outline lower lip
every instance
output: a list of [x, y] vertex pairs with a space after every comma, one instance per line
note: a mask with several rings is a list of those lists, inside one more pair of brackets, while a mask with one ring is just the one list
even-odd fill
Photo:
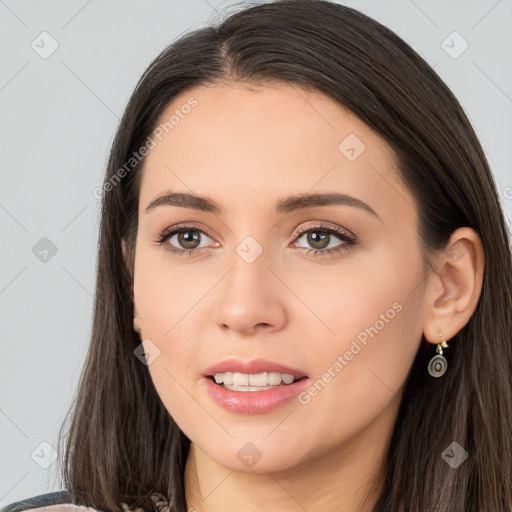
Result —
[[307, 388], [309, 381], [308, 377], [290, 384], [283, 384], [271, 389], [259, 391], [231, 391], [217, 384], [211, 379], [207, 377], [203, 377], [204, 384], [209, 395], [216, 404], [231, 412], [246, 414], [261, 414], [271, 411], [284, 404], [290, 401]]

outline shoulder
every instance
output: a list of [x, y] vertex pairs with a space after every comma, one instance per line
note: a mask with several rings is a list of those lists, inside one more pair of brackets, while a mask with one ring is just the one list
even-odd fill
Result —
[[[72, 502], [71, 495], [68, 490], [62, 490], [34, 496], [19, 501], [13, 502], [2, 508], [0, 508], [0, 512], [22, 512], [26, 511], [33, 512], [105, 512], [101, 510], [83, 505], [77, 505]], [[151, 497], [156, 509], [160, 512], [172, 512], [169, 505], [169, 502], [162, 494], [156, 493]], [[122, 509], [126, 512], [129, 510], [125, 503], [121, 503]], [[143, 508], [138, 508], [134, 512], [144, 512]]]
[[70, 493], [66, 490], [62, 490], [43, 494], [30, 497], [19, 501], [13, 502], [2, 508], [0, 508], [0, 512], [20, 512], [28, 510], [31, 512], [103, 512], [90, 507], [77, 505], [72, 503]]

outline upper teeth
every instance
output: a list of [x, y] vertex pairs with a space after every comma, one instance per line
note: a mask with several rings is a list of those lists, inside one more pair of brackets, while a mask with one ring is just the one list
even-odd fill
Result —
[[226, 372], [224, 373], [218, 373], [214, 376], [216, 383], [225, 385], [246, 386], [276, 386], [281, 384], [281, 381], [287, 384], [291, 384], [296, 378], [290, 374], [283, 374], [275, 372], [267, 372], [256, 374], [248, 374], [233, 372]]

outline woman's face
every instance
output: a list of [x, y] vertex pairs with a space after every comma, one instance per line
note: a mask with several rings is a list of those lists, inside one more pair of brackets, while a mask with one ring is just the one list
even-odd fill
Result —
[[[261, 87], [240, 85], [199, 87], [180, 94], [164, 112], [155, 131], [142, 175], [134, 273], [134, 299], [154, 385], [166, 408], [186, 435], [214, 461], [232, 469], [258, 472], [282, 470], [315, 460], [341, 456], [362, 440], [375, 446], [388, 437], [397, 413], [403, 386], [419, 345], [423, 329], [425, 274], [420, 248], [414, 199], [399, 182], [391, 152], [382, 138], [328, 97], [287, 84]], [[300, 381], [260, 391], [229, 391], [205, 375], [235, 372], [234, 385], [247, 383], [245, 374], [278, 373], [287, 373], [267, 362], [251, 368], [250, 363], [260, 359], [291, 368]], [[200, 209], [201, 202], [160, 201], [148, 209], [151, 202], [169, 193], [208, 197], [220, 210]], [[301, 195], [326, 194], [323, 201], [300, 201]], [[175, 233], [158, 243], [164, 232], [186, 225], [184, 233]], [[214, 370], [209, 368], [228, 359], [241, 363]], [[267, 376], [251, 377], [251, 384], [262, 384]]]

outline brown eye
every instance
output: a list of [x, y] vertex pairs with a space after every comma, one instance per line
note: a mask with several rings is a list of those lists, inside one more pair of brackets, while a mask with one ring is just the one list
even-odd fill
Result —
[[314, 231], [309, 231], [306, 238], [308, 243], [315, 249], [325, 249], [329, 244], [330, 239], [332, 235], [323, 231], [316, 230]]
[[180, 246], [186, 249], [196, 249], [199, 244], [200, 240], [199, 230], [188, 230], [186, 231], [181, 231], [177, 233], [177, 241]]
[[[339, 227], [315, 226], [314, 227], [300, 231], [297, 237], [296, 245], [301, 248], [308, 249], [307, 255], [313, 252], [314, 256], [318, 256], [328, 255], [346, 250], [355, 245], [357, 241], [354, 235], [353, 235]], [[304, 238], [306, 246], [301, 245], [297, 242]], [[335, 238], [342, 242], [336, 244]]]
[[199, 251], [207, 245], [200, 245], [203, 241], [203, 239], [211, 239], [206, 233], [198, 228], [191, 226], [180, 226], [164, 231], [156, 241], [159, 245], [165, 245], [165, 249], [173, 253], [182, 254], [191, 254]]

